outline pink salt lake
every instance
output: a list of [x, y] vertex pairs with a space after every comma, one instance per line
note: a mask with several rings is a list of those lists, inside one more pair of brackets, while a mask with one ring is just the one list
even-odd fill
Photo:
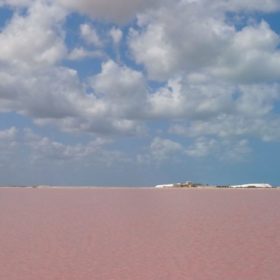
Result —
[[280, 191], [275, 189], [267, 190], [230, 190], [196, 189], [192, 190], [180, 189], [107, 189], [63, 188], [49, 189], [0, 188], [0, 279], [9, 280], [184, 280], [280, 280]]

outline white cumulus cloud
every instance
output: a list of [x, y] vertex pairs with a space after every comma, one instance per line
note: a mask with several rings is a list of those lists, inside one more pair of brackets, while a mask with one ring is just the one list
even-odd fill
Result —
[[89, 44], [91, 44], [97, 47], [101, 47], [102, 46], [102, 42], [94, 27], [88, 24], [83, 24], [80, 26], [80, 30], [82, 38]]
[[15, 12], [11, 20], [0, 34], [0, 64], [4, 63], [18, 67], [34, 67], [47, 64], [51, 65], [63, 58], [66, 53], [66, 49], [63, 40], [62, 31], [58, 25], [64, 20], [66, 14], [63, 9], [55, 5], [47, 4], [40, 1], [36, 1], [28, 7], [26, 15]]
[[135, 16], [137, 14], [156, 5], [158, 3], [164, 3], [157, 0], [153, 1], [147, 0], [132, 0], [134, 1], [126, 0], [82, 0], [78, 1], [72, 0], [59, 0], [60, 3], [66, 7], [71, 9], [91, 16], [96, 19], [102, 19], [116, 22], [121, 23], [125, 23], [130, 20], [132, 20]]

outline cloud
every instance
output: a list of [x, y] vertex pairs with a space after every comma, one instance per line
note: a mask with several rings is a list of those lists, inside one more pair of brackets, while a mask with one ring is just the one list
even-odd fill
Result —
[[14, 158], [16, 162], [16, 158], [13, 156], [18, 152], [17, 148], [18, 148], [17, 142], [18, 130], [14, 127], [10, 127], [10, 128], [2, 130], [0, 130], [0, 147], [1, 151], [0, 156], [0, 165], [1, 169], [7, 168], [8, 167], [14, 165], [14, 164], [11, 160], [11, 158]]
[[148, 164], [152, 166], [156, 166], [166, 164], [181, 163], [195, 159], [201, 159], [210, 158], [222, 162], [236, 162], [245, 160], [250, 157], [251, 151], [248, 140], [244, 139], [220, 139], [212, 135], [208, 137], [203, 136], [197, 137], [187, 143], [183, 143], [165, 138], [159, 137], [155, 137], [145, 151], [137, 155], [137, 161], [140, 163]]
[[[231, 43], [220, 56], [217, 61], [217, 64], [208, 69], [208, 74], [220, 79], [232, 81], [236, 83], [252, 83], [273, 82], [277, 81], [280, 74], [280, 53], [278, 47], [280, 42], [280, 38], [278, 34], [272, 30], [266, 22], [263, 21], [258, 24], [247, 26], [235, 33], [235, 34], [232, 38]], [[258, 66], [262, 64], [262, 68]]]
[[51, 124], [57, 126], [64, 131], [72, 132], [85, 131], [90, 133], [105, 134], [142, 134], [144, 130], [143, 125], [138, 115], [142, 113], [138, 106], [144, 110], [145, 94], [145, 83], [141, 73], [132, 70], [126, 67], [119, 66], [111, 60], [103, 65], [101, 72], [92, 79], [92, 87], [91, 92], [87, 93], [83, 90], [84, 85], [80, 82], [76, 71], [63, 67], [47, 67], [44, 69], [34, 71], [32, 70], [27, 71], [15, 70], [10, 73], [0, 72], [0, 100], [2, 101], [0, 105], [0, 110], [8, 112], [15, 111], [21, 114], [31, 117], [37, 125], [42, 125]]
[[101, 47], [103, 44], [99, 36], [93, 26], [92, 26], [88, 24], [83, 24], [81, 25], [80, 26], [80, 32], [83, 39], [90, 45], [96, 46], [97, 47]]
[[119, 44], [122, 39], [123, 35], [123, 33], [121, 29], [114, 27], [110, 30], [110, 32], [109, 33], [111, 37], [114, 44], [117, 45]]
[[216, 152], [217, 154], [217, 142], [215, 139], [199, 138], [195, 140], [195, 141], [191, 146], [187, 148], [186, 153], [188, 155], [192, 157], [196, 157], [201, 158], [199, 157], [204, 157], [208, 156], [208, 155]]
[[210, 157], [222, 161], [241, 161], [245, 160], [250, 156], [251, 150], [248, 141], [244, 139], [238, 140], [227, 140], [223, 139], [222, 141], [215, 138], [200, 137], [195, 140], [192, 145], [189, 146], [185, 151], [188, 156], [195, 158], [201, 158]]
[[177, 2], [176, 4], [164, 7], [154, 12], [144, 14], [138, 17], [138, 29], [131, 29], [130, 34], [130, 46], [131, 52], [137, 62], [145, 66], [151, 79], [164, 80], [171, 78], [182, 71], [192, 72], [212, 64], [227, 45], [231, 37], [234, 33], [234, 28], [228, 25], [224, 22], [223, 17], [205, 13], [205, 9], [198, 4], [185, 2]]
[[137, 0], [132, 1], [128, 0], [102, 0], [104, 1], [96, 0], [83, 0], [79, 1], [71, 0], [58, 0], [61, 4], [70, 9], [89, 15], [95, 19], [102, 19], [119, 23], [125, 23], [133, 19], [135, 15], [155, 5], [161, 1]]
[[[135, 134], [142, 133], [143, 127], [141, 120], [135, 116], [141, 113], [136, 107], [145, 103], [146, 93], [145, 79], [141, 73], [124, 66], [119, 66], [111, 60], [104, 62], [100, 73], [91, 80], [94, 87], [90, 92], [86, 92], [87, 85], [79, 80], [77, 71], [60, 65], [63, 58], [76, 60], [91, 56], [100, 56], [104, 54], [81, 48], [72, 50], [67, 55], [62, 26], [66, 14], [64, 10], [52, 3], [36, 1], [28, 7], [26, 15], [15, 12], [11, 20], [0, 35], [0, 42], [2, 46], [0, 53], [0, 112], [9, 112], [14, 111], [32, 118], [37, 125], [51, 124], [57, 126], [64, 131], [86, 131], [91, 133], [116, 134]], [[80, 30], [88, 43], [100, 45], [101, 41], [91, 25], [83, 24]], [[118, 29], [114, 30], [115, 37], [120, 35]]]
[[183, 146], [179, 143], [175, 141], [169, 139], [158, 137], [157, 137], [153, 139], [148, 148], [145, 152], [137, 155], [137, 161], [141, 163], [148, 163], [154, 165], [159, 164], [176, 159], [176, 157], [181, 157], [179, 156], [183, 154]]
[[[181, 1], [157, 0], [153, 1], [145, 0], [136, 0], [132, 1], [126, 0], [83, 0], [79, 1], [69, 0], [62, 0], [54, 1], [52, 0], [48, 2], [56, 2], [73, 11], [77, 11], [91, 16], [96, 19], [103, 19], [117, 22], [124, 23], [134, 18], [138, 14], [142, 13], [145, 11], [164, 6], [168, 3], [175, 5], [182, 3], [187, 4], [192, 6], [195, 5], [202, 7], [208, 6], [208, 11], [219, 11], [223, 12], [225, 11], [238, 12], [243, 11], [252, 12], [256, 11], [267, 12], [274, 12], [280, 9], [280, 5], [278, 0], [232, 0], [228, 1], [220, 0], [187, 0]], [[6, 5], [18, 7], [23, 6], [28, 6], [34, 2], [37, 2], [34, 0], [0, 0], [0, 5]]]
[[203, 83], [191, 83], [180, 78], [168, 80], [168, 84], [149, 96], [150, 114], [156, 118], [167, 118], [171, 119], [186, 118], [194, 119], [201, 118], [206, 118], [231, 111], [234, 104], [232, 97], [235, 88], [227, 85], [227, 84], [211, 82]]
[[280, 141], [280, 134], [277, 128], [280, 123], [279, 117], [269, 117], [265, 118], [249, 119], [243, 116], [234, 116], [222, 115], [210, 120], [200, 121], [193, 121], [186, 125], [178, 124], [174, 125], [170, 128], [170, 132], [190, 138], [200, 137], [209, 135], [210, 136], [217, 137], [221, 139], [237, 139], [241, 137], [247, 137], [249, 138], [254, 137], [258, 139], [262, 139], [264, 141]]
[[[213, 76], [218, 79], [229, 80], [239, 83], [249, 82], [276, 81], [279, 74], [279, 35], [273, 31], [265, 21], [256, 24], [247, 22], [245, 26], [240, 29], [227, 20], [226, 9], [222, 10], [212, 9], [206, 10], [199, 0], [195, 2], [183, 1], [154, 11], [138, 16], [138, 28], [130, 28], [129, 44], [131, 53], [137, 63], [144, 65], [150, 79], [162, 81], [173, 78], [177, 75], [199, 75]], [[257, 67], [260, 63], [263, 67]]]
[[[229, 101], [228, 106], [224, 107], [223, 110], [217, 110], [214, 114], [208, 115], [208, 118], [202, 118], [198, 115], [194, 115], [186, 121], [180, 121], [176, 124], [171, 125], [170, 132], [190, 138], [209, 136], [217, 138], [221, 141], [240, 138], [244, 137], [260, 139], [264, 141], [280, 141], [278, 130], [276, 129], [279, 124], [280, 118], [274, 111], [274, 107], [279, 101], [280, 94], [279, 85], [247, 85], [245, 86], [240, 86], [237, 96], [232, 95], [232, 97]], [[222, 104], [218, 99], [216, 104]]]
[[62, 32], [58, 25], [64, 20], [66, 14], [60, 7], [44, 3], [40, 1], [35, 1], [28, 7], [26, 15], [15, 12], [11, 20], [0, 34], [0, 43], [1, 47], [0, 52], [0, 65], [3, 63], [17, 67], [37, 67], [41, 65], [52, 65], [63, 58], [66, 53], [66, 49], [64, 45]]
[[123, 38], [123, 32], [120, 28], [116, 28], [114, 25], [109, 32], [109, 35], [111, 38], [113, 45], [115, 51], [116, 59], [120, 64], [121, 62], [121, 55], [120, 44]]
[[215, 80], [210, 80], [203, 82], [192, 82], [188, 79], [184, 80], [179, 78], [170, 81], [164, 86], [149, 96], [149, 111], [152, 116], [156, 118], [164, 118], [165, 116], [171, 119], [178, 119], [187, 118], [193, 121], [198, 120], [210, 119], [225, 115], [256, 119], [273, 113], [275, 104], [279, 101], [280, 95], [280, 85], [277, 83], [269, 84], [265, 83], [259, 84], [233, 85], [230, 83], [222, 82]]
[[182, 1], [158, 0], [153, 1], [145, 0], [136, 0], [132, 1], [126, 0], [83, 0], [79, 1], [71, 0], [59, 0], [59, 3], [68, 8], [88, 15], [96, 19], [101, 19], [115, 22], [123, 24], [128, 22], [135, 18], [138, 15], [151, 10], [160, 8], [170, 4], [171, 8], [180, 5], [187, 5], [191, 8], [197, 6], [204, 9], [206, 6], [208, 11], [213, 11], [223, 13], [228, 11], [233, 12], [247, 11], [250, 12], [258, 11], [265, 12], [272, 12], [280, 9], [280, 5], [278, 0], [232, 0], [228, 1], [218, 0], [186, 0]]
[[1, 143], [3, 141], [9, 141], [13, 142], [16, 138], [17, 133], [17, 129], [15, 127], [11, 127], [11, 128], [3, 130], [0, 130], [0, 139]]
[[[30, 70], [22, 71], [19, 69], [12, 71], [8, 74], [4, 72], [0, 72], [0, 76], [2, 76], [0, 83], [0, 98], [4, 100], [4, 109], [11, 111], [17, 111], [35, 118], [61, 118], [74, 115], [76, 111], [76, 105], [80, 101], [74, 99], [78, 97], [78, 89], [79, 85], [75, 71], [64, 68], [56, 68], [52, 67], [39, 70]], [[83, 99], [81, 96], [79, 99]]]
[[[85, 132], [90, 135], [147, 136], [149, 128], [153, 139], [148, 148], [147, 157], [152, 160], [162, 161], [182, 154], [187, 157], [204, 157], [227, 150], [232, 150], [236, 154], [244, 154], [250, 144], [246, 139], [251, 137], [267, 141], [279, 141], [278, 127], [280, 122], [277, 110], [280, 94], [279, 82], [280, 68], [279, 34], [265, 21], [252, 20], [252, 11], [276, 11], [279, 7], [278, 1], [266, 1], [266, 7], [257, 5], [261, 1], [229, 1], [224, 5], [225, 1], [138, 1], [117, 0], [113, 1], [11, 1], [10, 5], [25, 6], [25, 10], [14, 8], [12, 17], [3, 28], [0, 34], [0, 112], [16, 112], [31, 118], [37, 126], [48, 125], [55, 126], [65, 133]], [[56, 153], [62, 159], [83, 157], [92, 146], [67, 145], [45, 138], [35, 138], [31, 142], [44, 157], [55, 158]], [[75, 43], [70, 45], [67, 18], [71, 11], [84, 13], [90, 16], [77, 23], [78, 34]], [[84, 74], [84, 64], [100, 71], [96, 74]], [[159, 137], [159, 124], [163, 126], [162, 131], [170, 136]], [[90, 64], [85, 58], [99, 58]], [[107, 20], [118, 23], [101, 25]], [[125, 28], [118, 27], [119, 22], [127, 24]], [[235, 19], [242, 16], [242, 24]], [[232, 18], [227, 15], [229, 11], [233, 14]], [[184, 147], [182, 139], [188, 143]]]
[[102, 152], [103, 154], [103, 147], [110, 143], [107, 139], [98, 138], [85, 144], [75, 144], [71, 145], [62, 143], [51, 139], [47, 137], [43, 137], [36, 134], [30, 129], [26, 129], [24, 132], [24, 142], [23, 144], [29, 147], [32, 161], [44, 161], [48, 160], [51, 161], [55, 160], [59, 163], [66, 161], [75, 161], [84, 160], [90, 157], [96, 157], [96, 161]]
[[28, 6], [33, 2], [35, 1], [31, 0], [0, 0], [0, 6], [3, 5], [14, 6], [18, 7], [19, 6]]
[[165, 139], [157, 137], [152, 142], [150, 146], [151, 153], [153, 158], [159, 161], [166, 160], [164, 159], [169, 159], [169, 157], [182, 151], [182, 146], [178, 143], [169, 139]]
[[218, 0], [219, 1], [213, 0], [208, 0], [207, 2], [212, 5], [216, 8], [223, 10], [230, 11], [253, 11], [270, 12], [274, 12], [280, 9], [280, 6], [279, 1], [275, 0], [232, 0], [228, 1]]
[[[62, 184], [69, 183], [69, 178], [75, 181], [71, 175], [80, 176], [76, 182], [79, 184], [84, 171], [92, 175], [92, 180], [98, 176], [94, 175], [93, 170], [104, 170], [104, 168], [110, 168], [116, 164], [126, 164], [130, 161], [126, 155], [112, 147], [112, 139], [101, 137], [92, 137], [87, 140], [79, 137], [82, 141], [77, 140], [73, 143], [65, 143], [65, 141], [58, 140], [53, 137], [43, 136], [28, 128], [24, 129], [17, 129], [12, 127], [4, 130], [0, 130], [0, 146], [1, 150], [0, 157], [0, 175], [2, 184], [6, 182], [11, 182], [18, 185], [43, 183], [50, 184], [58, 184], [58, 180]], [[16, 171], [17, 177], [10, 178]], [[84, 181], [89, 182], [88, 178]]]
[[[106, 57], [102, 53], [81, 48], [75, 48], [67, 54], [67, 48], [64, 41], [63, 23], [67, 14], [62, 8], [51, 2], [35, 1], [29, 5], [25, 14], [15, 11], [11, 20], [0, 34], [0, 42], [2, 46], [0, 53], [0, 112], [16, 112], [31, 117], [37, 125], [53, 124], [65, 132], [86, 131], [90, 133], [117, 134], [128, 134], [141, 133], [143, 125], [133, 117], [135, 105], [131, 108], [132, 103], [140, 102], [142, 91], [145, 92], [145, 82], [142, 74], [125, 67], [120, 67], [109, 61], [105, 63], [100, 74], [95, 77], [96, 89], [91, 89], [91, 92], [86, 92], [87, 84], [80, 81], [77, 71], [61, 65], [62, 60], [66, 58], [74, 60], [95, 56]], [[91, 26], [84, 24], [81, 28], [82, 33], [87, 42], [100, 45], [101, 41]], [[97, 98], [98, 90], [106, 91], [104, 95]], [[110, 81], [110, 74], [115, 75], [114, 79]], [[106, 78], [109, 83], [106, 88]], [[117, 78], [120, 70], [120, 79]]]
[[80, 47], [81, 48], [74, 48], [73, 51], [72, 49], [68, 55], [68, 59], [71, 60], [77, 61], [78, 60], [82, 60], [86, 58], [97, 58], [101, 59], [107, 56], [106, 55], [106, 54], [99, 50], [95, 50], [95, 51], [88, 50], [84, 48]]
[[145, 79], [142, 73], [125, 66], [120, 66], [112, 60], [102, 64], [102, 69], [100, 73], [91, 79], [91, 85], [96, 95], [104, 101], [104, 105], [111, 107], [107, 108], [108, 114], [111, 114], [116, 117], [124, 117], [132, 120], [139, 118], [145, 114], [148, 91], [147, 91]]

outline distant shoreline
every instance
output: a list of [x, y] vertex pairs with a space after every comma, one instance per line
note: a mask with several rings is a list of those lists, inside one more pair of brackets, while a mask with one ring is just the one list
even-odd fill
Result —
[[0, 186], [0, 189], [54, 189], [73, 189], [77, 190], [88, 189], [97, 189], [102, 190], [100, 189], [111, 190], [125, 190], [129, 189], [146, 190], [179, 190], [177, 189], [184, 190], [249, 190], [247, 189], [254, 190], [263, 190], [280, 189], [280, 187], [276, 186], [271, 188], [257, 188], [259, 187], [251, 188], [240, 188], [224, 187], [204, 186], [187, 188], [189, 187], [183, 187], [155, 188], [154, 186], [146, 187], [148, 186], [141, 187], [137, 186], [137, 187], [133, 186], [129, 187], [130, 186], [119, 187], [121, 186], [57, 186], [43, 185], [40, 185], [36, 186]]

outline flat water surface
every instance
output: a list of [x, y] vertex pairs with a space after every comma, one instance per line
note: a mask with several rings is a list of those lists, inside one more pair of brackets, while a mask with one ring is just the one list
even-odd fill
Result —
[[49, 189], [0, 188], [0, 279], [11, 280], [184, 280], [280, 280], [280, 190], [266, 190], [196, 189], [192, 190], [182, 189], [104, 189]]

